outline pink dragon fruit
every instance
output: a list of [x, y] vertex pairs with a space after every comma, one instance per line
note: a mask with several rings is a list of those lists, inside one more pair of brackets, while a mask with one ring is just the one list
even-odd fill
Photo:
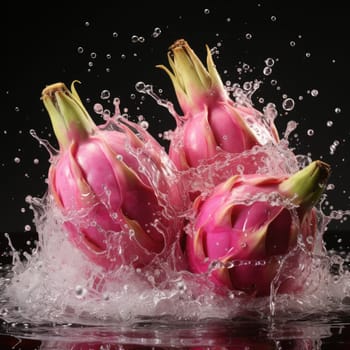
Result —
[[[59, 145], [59, 151], [51, 163], [48, 180], [50, 193], [64, 215], [64, 225], [72, 242], [94, 262], [106, 269], [112, 269], [123, 264], [130, 264], [136, 267], [141, 267], [151, 262], [154, 257], [165, 251], [167, 246], [175, 241], [181, 222], [176, 216], [165, 212], [161, 201], [168, 201], [176, 206], [179, 198], [176, 186], [167, 184], [167, 176], [171, 176], [171, 167], [168, 166], [164, 150], [147, 132], [136, 124], [127, 121], [115, 123], [116, 128], [99, 127], [95, 124], [84, 107], [75, 89], [73, 81], [70, 92], [63, 83], [57, 83], [46, 87], [42, 93], [42, 100], [49, 114]], [[139, 163], [142, 158], [146, 158], [143, 164]], [[157, 183], [152, 185], [152, 179], [156, 179]]]
[[[319, 161], [315, 161], [292, 175], [284, 177], [277, 177], [253, 174], [247, 175], [235, 175], [215, 187], [212, 193], [205, 198], [198, 196], [194, 203], [195, 215], [193, 226], [193, 232], [187, 236], [186, 248], [190, 269], [194, 273], [209, 273], [211, 278], [217, 286], [245, 292], [249, 295], [260, 296], [269, 294], [271, 284], [280, 266], [279, 259], [300, 246], [304, 248], [290, 254], [295, 264], [290, 263], [291, 270], [287, 272], [293, 275], [293, 266], [299, 264], [307, 253], [313, 251], [317, 222], [315, 205], [324, 190], [330, 171], [329, 165]], [[296, 280], [288, 279], [281, 284], [278, 293], [298, 291], [304, 282], [301, 276], [296, 276]]]
[[[278, 133], [272, 120], [267, 120], [263, 115], [249, 104], [245, 105], [234, 102], [229, 96], [217, 71], [210, 51], [207, 46], [207, 70], [185, 40], [181, 39], [176, 41], [170, 48], [168, 59], [172, 72], [163, 65], [157, 65], [168, 73], [172, 81], [179, 104], [184, 114], [182, 118], [177, 118], [177, 127], [173, 133], [169, 149], [169, 155], [179, 169], [183, 170], [200, 165], [203, 160], [208, 161], [221, 150], [232, 153], [240, 153], [257, 145], [273, 144], [279, 141]], [[244, 164], [248, 173], [252, 162]], [[249, 171], [254, 173], [255, 169]]]

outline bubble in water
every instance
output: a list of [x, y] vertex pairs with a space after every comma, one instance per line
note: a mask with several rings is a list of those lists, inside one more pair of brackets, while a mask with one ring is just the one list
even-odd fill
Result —
[[18, 164], [19, 162], [20, 164], [21, 159], [19, 157], [15, 157], [14, 160], [14, 162]]
[[107, 59], [111, 59], [112, 58], [111, 54], [107, 53], [109, 54], [106, 54], [106, 57]]
[[20, 110], [20, 109], [17, 105], [15, 108], [16, 113], [17, 112], [21, 111]]
[[227, 18], [226, 19], [227, 22], [231, 22], [231, 18], [229, 17]]
[[204, 8], [204, 14], [209, 14], [210, 12], [210, 10], [206, 8], [205, 10]]
[[293, 99], [291, 98], [287, 98], [282, 102], [282, 106], [284, 110], [289, 111], [293, 110], [295, 105], [295, 103]]
[[318, 96], [319, 93], [317, 89], [312, 89], [310, 93], [311, 95], [311, 96], [315, 97]]
[[271, 80], [271, 82], [270, 82], [272, 86], [278, 85], [277, 84], [277, 80], [273, 80], [275, 79]]
[[94, 52], [91, 52], [90, 56], [93, 60], [94, 59], [97, 57], [97, 54]]
[[137, 35], [133, 35], [131, 38], [131, 42], [133, 43], [137, 43], [139, 38], [138, 37]]
[[154, 38], [160, 37], [159, 36], [162, 32], [160, 28], [159, 27], [155, 27], [157, 28], [154, 28], [152, 35], [153, 39]]
[[105, 100], [109, 98], [110, 96], [110, 91], [108, 90], [103, 90], [101, 93], [100, 98]]
[[90, 22], [86, 21], [85, 21], [84, 25], [87, 27], [91, 26], [90, 25]]
[[330, 120], [329, 121], [328, 120], [326, 124], [327, 126], [328, 127], [332, 127], [333, 126], [333, 122], [334, 121]]
[[307, 132], [308, 137], [309, 136], [313, 136], [314, 134], [314, 130], [312, 129], [308, 129]]
[[274, 21], [272, 22], [276, 21], [277, 17], [273, 15], [269, 18], [271, 18], [271, 21]]
[[250, 33], [246, 33], [245, 38], [249, 40], [252, 38], [252, 34]]
[[335, 113], [339, 114], [341, 112], [341, 108], [337, 107], [334, 109]]
[[307, 58], [311, 57], [311, 53], [310, 52], [306, 52], [305, 55]]
[[34, 164], [39, 164], [39, 159], [35, 158], [33, 161]]
[[31, 226], [29, 225], [25, 225], [24, 230], [27, 232], [31, 230]]
[[77, 48], [77, 52], [80, 54], [82, 54], [84, 52], [84, 48], [80, 46]]
[[119, 37], [118, 36], [118, 33], [117, 32], [113, 32], [112, 36], [115, 38]]
[[294, 47], [296, 43], [294, 42], [296, 41], [290, 41], [290, 46], [293, 47]]
[[76, 286], [75, 290], [75, 294], [78, 299], [82, 299], [87, 293], [87, 290], [83, 287], [79, 285], [77, 286]]

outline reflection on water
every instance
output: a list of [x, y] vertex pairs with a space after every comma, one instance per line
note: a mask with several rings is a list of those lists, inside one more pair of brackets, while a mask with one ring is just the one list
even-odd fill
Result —
[[278, 318], [268, 321], [240, 318], [233, 320], [205, 320], [198, 322], [170, 322], [166, 320], [145, 319], [129, 324], [118, 324], [102, 326], [86, 326], [65, 324], [57, 325], [44, 325], [2, 324], [0, 332], [4, 335], [1, 339], [2, 344], [7, 344], [9, 349], [74, 350], [155, 349], [218, 350], [230, 349], [279, 349], [283, 350], [326, 349], [330, 348], [335, 349], [346, 349], [346, 345], [350, 345], [349, 333], [350, 329], [349, 314], [339, 312], [332, 315], [312, 315], [312, 317], [296, 320], [288, 318]]

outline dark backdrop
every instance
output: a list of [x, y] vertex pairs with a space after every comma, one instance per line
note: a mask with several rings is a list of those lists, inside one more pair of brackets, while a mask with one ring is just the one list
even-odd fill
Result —
[[[120, 97], [122, 108], [127, 108], [132, 116], [142, 114], [150, 123], [150, 131], [155, 135], [174, 126], [172, 117], [149, 97], [142, 101], [142, 96], [134, 89], [138, 80], [151, 84], [162, 97], [175, 102], [172, 86], [164, 72], [154, 67], [158, 64], [167, 64], [166, 51], [175, 39], [185, 38], [200, 57], [205, 59], [205, 44], [218, 49], [219, 53], [214, 56], [218, 70], [225, 81], [240, 82], [237, 70], [245, 63], [253, 70], [243, 75], [242, 80], [257, 79], [263, 80], [263, 86], [254, 96], [257, 108], [261, 108], [268, 102], [275, 102], [280, 113], [276, 120], [277, 126], [282, 134], [289, 120], [296, 120], [299, 126], [290, 137], [291, 146], [300, 154], [308, 154], [314, 159], [321, 158], [330, 163], [333, 169], [324, 210], [349, 210], [350, 181], [349, 158], [349, 100], [347, 87], [349, 83], [348, 24], [347, 10], [341, 2], [298, 2], [234, 1], [217, 1], [195, 2], [189, 9], [184, 2], [105, 2], [47, 2], [31, 4], [15, 2], [7, 3], [2, 15], [2, 58], [1, 71], [0, 184], [2, 201], [0, 227], [2, 250], [6, 249], [3, 233], [9, 233], [18, 245], [35, 236], [35, 227], [32, 222], [32, 213], [25, 201], [26, 195], [41, 196], [46, 192], [46, 179], [48, 167], [48, 153], [30, 134], [31, 129], [56, 146], [48, 116], [40, 100], [41, 90], [48, 84], [61, 81], [69, 85], [75, 78], [82, 82], [78, 89], [83, 101], [94, 118], [93, 105], [97, 102], [108, 104], [99, 98], [102, 90], [108, 89], [113, 97]], [[345, 231], [350, 231], [349, 220], [331, 221], [326, 238], [335, 245], [337, 240], [347, 247]], [[286, 114], [281, 105], [284, 94], [295, 99], [296, 107]], [[276, 61], [271, 76], [263, 75], [264, 61], [270, 57]], [[144, 42], [133, 42], [132, 35], [144, 38]], [[334, 153], [330, 148], [335, 143]], [[259, 104], [259, 98], [265, 101]]]

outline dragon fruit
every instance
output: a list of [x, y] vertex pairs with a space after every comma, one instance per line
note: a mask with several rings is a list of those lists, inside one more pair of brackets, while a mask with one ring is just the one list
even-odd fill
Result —
[[167, 201], [175, 207], [179, 204], [176, 185], [172, 185], [167, 181], [171, 176], [171, 168], [168, 164], [165, 151], [146, 131], [138, 125], [126, 120], [116, 122], [113, 128], [97, 126], [89, 115], [78, 95], [73, 82], [70, 90], [62, 83], [52, 84], [43, 89], [42, 100], [49, 114], [59, 145], [59, 151], [51, 163], [48, 178], [49, 192], [64, 215], [64, 225], [70, 239], [90, 260], [108, 270], [124, 264], [140, 267], [147, 265], [157, 256], [163, 253], [170, 244], [176, 240], [176, 235], [181, 226], [181, 220], [165, 211], [162, 202]]
[[[254, 108], [249, 103], [241, 104], [233, 101], [225, 88], [216, 68], [209, 48], [207, 46], [207, 70], [185, 40], [179, 39], [171, 46], [168, 55], [168, 60], [172, 71], [163, 65], [156, 66], [165, 70], [171, 79], [174, 87], [178, 102], [184, 114], [181, 118], [177, 118], [177, 126], [173, 133], [169, 148], [169, 155], [179, 169], [183, 170], [198, 166], [204, 161], [208, 161], [220, 151], [224, 151], [232, 153], [241, 153], [252, 148], [257, 145], [274, 144], [279, 141], [278, 133], [272, 120], [265, 118], [263, 114]], [[256, 169], [248, 170], [251, 165], [249, 161], [244, 164], [248, 171], [254, 173]]]
[[[198, 196], [194, 203], [195, 212], [192, 233], [187, 234], [186, 251], [191, 271], [195, 273], [207, 273], [217, 286], [245, 292], [249, 295], [258, 296], [269, 295], [271, 284], [279, 269], [281, 258], [290, 254], [292, 262], [287, 265], [291, 267], [287, 274], [293, 276], [293, 268], [303, 261], [315, 247], [317, 223], [317, 211], [315, 205], [323, 192], [330, 173], [330, 165], [317, 160], [292, 175], [281, 177], [254, 174], [233, 176], [215, 187], [211, 194], [206, 197]], [[278, 293], [299, 291], [304, 282], [301, 275], [294, 278], [288, 278], [279, 286]]]

